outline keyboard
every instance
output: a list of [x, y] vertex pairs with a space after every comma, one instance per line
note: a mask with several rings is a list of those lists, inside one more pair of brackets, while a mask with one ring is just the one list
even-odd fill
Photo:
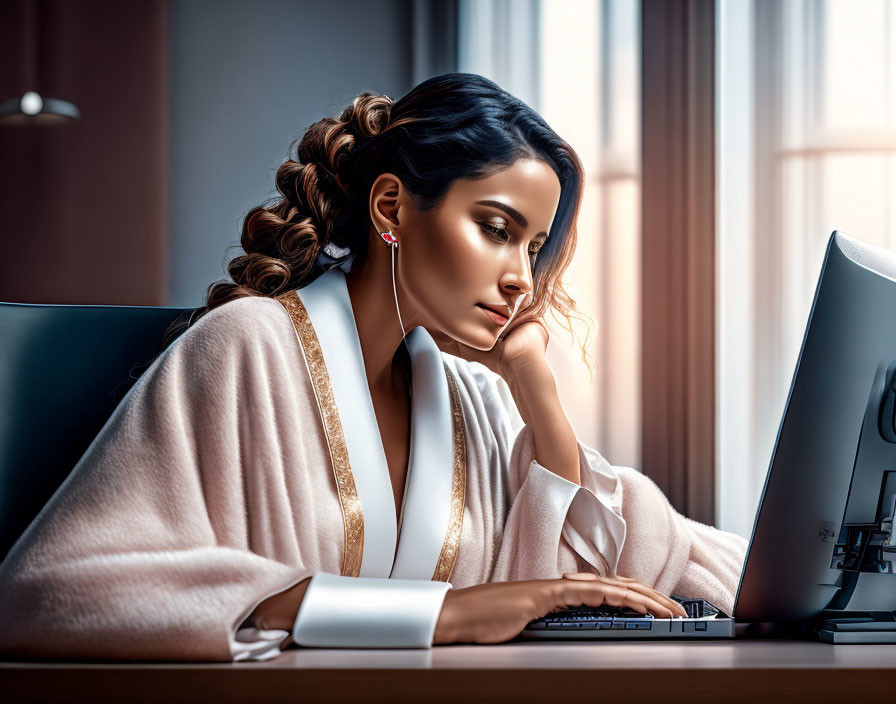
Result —
[[[654, 619], [667, 623], [673, 619], [660, 619], [649, 613], [643, 614], [631, 608], [603, 605], [596, 607], [582, 606], [551, 613], [532, 621], [526, 626], [526, 630], [595, 630], [599, 629], [620, 630], [651, 630]], [[680, 604], [688, 614], [687, 619], [704, 619], [703, 623], [698, 622], [688, 624], [687, 631], [706, 631], [706, 620], [714, 619], [719, 613], [718, 609], [703, 599], [690, 599], [673, 595], [669, 597]], [[680, 621], [686, 617], [673, 617]]]

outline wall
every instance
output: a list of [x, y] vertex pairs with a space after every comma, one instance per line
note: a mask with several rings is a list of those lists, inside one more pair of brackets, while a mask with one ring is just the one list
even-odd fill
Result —
[[[361, 90], [369, 88], [397, 98], [412, 87], [413, 12], [421, 9], [410, 0], [320, 2], [277, 0], [252, 2], [196, 0], [81, 0], [77, 2], [43, 0], [32, 5], [39, 20], [39, 88], [44, 94], [73, 101], [82, 111], [82, 120], [54, 127], [0, 127], [0, 302], [199, 306], [209, 284], [225, 275], [224, 261], [235, 253], [243, 215], [274, 192], [273, 179], [292, 139], [321, 117], [338, 113]], [[25, 0], [0, 2], [0, 100], [26, 91]]]
[[[123, 3], [110, 0], [75, 2], [48, 1], [32, 4], [38, 24], [36, 82], [40, 94], [75, 102], [83, 118], [68, 124], [48, 126], [0, 126], [0, 301], [46, 303], [121, 304], [158, 305], [167, 299], [167, 163], [168, 95], [166, 83], [166, 3], [148, 0]], [[3, 0], [0, 11], [0, 101], [34, 89], [33, 82], [25, 80], [27, 33], [22, 26], [29, 4], [21, 0]]]
[[411, 88], [411, 4], [400, 0], [356, 2], [290, 2], [282, 0], [250, 3], [232, 1], [181, 0], [170, 3], [171, 112], [170, 147], [170, 305], [199, 306], [209, 283], [226, 276], [225, 262], [238, 252], [227, 247], [238, 245], [242, 218], [248, 210], [275, 193], [274, 176], [292, 139], [325, 115], [336, 115], [361, 89], [372, 89], [397, 99]]

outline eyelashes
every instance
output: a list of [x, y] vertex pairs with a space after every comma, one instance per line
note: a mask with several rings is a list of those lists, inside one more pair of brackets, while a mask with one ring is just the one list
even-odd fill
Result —
[[[484, 231], [488, 233], [492, 238], [500, 242], [505, 242], [509, 240], [509, 235], [507, 229], [502, 227], [498, 227], [484, 222], [479, 224]], [[529, 255], [535, 257], [540, 249], [540, 245], [533, 248], [529, 247]]]
[[509, 236], [506, 229], [488, 224], [489, 223], [481, 223], [481, 227], [488, 233], [500, 242], [508, 241]]

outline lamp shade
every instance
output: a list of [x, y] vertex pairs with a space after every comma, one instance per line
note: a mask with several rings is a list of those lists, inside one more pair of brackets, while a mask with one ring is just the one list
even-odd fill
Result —
[[71, 102], [55, 98], [43, 97], [33, 91], [28, 91], [23, 96], [5, 99], [0, 104], [0, 125], [53, 124], [63, 123], [80, 118], [80, 110]]

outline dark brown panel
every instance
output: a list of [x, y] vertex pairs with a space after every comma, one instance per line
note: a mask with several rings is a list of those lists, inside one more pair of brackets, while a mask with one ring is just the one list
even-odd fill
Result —
[[715, 443], [714, 260], [715, 256], [714, 129], [714, 0], [644, 0], [642, 7], [642, 179], [643, 471], [658, 484], [678, 510], [699, 522], [715, 523], [714, 489]]
[[[46, 303], [163, 305], [167, 297], [167, 152], [168, 144], [166, 3], [162, 0], [82, 0], [78, 2], [47, 0], [31, 4], [37, 18], [37, 80], [40, 93], [74, 102], [82, 112], [81, 120], [59, 126], [0, 126], [0, 201], [3, 217], [0, 227], [0, 301]], [[0, 99], [20, 94], [25, 90], [26, 56], [23, 20], [30, 5], [24, 0], [7, 0], [0, 4]]]
[[236, 702], [382, 702], [391, 704], [427, 702], [505, 704], [539, 703], [718, 702], [751, 704], [769, 702], [837, 702], [859, 691], [888, 691], [896, 674], [894, 644], [857, 644], [841, 647], [793, 640], [740, 638], [724, 641], [647, 643], [595, 642], [515, 643], [437, 646], [428, 651], [393, 649], [339, 649], [291, 648], [274, 660], [242, 663], [13, 662], [0, 664], [0, 688], [9, 702], [156, 702], [192, 704], [209, 701], [221, 704]]

